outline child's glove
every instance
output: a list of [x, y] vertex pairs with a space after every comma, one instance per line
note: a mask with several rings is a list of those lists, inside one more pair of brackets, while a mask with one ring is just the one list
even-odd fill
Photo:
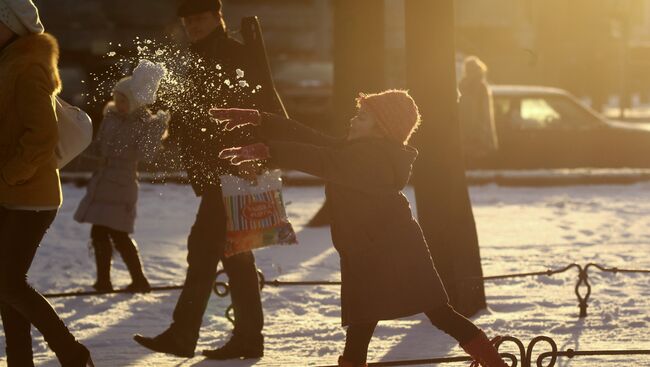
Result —
[[245, 162], [270, 158], [270, 151], [268, 146], [262, 143], [257, 143], [242, 147], [238, 147], [225, 149], [220, 152], [219, 158], [224, 159], [230, 160], [231, 164], [235, 165], [239, 165]]
[[257, 126], [261, 124], [261, 116], [258, 110], [250, 109], [244, 109], [230, 108], [226, 109], [216, 108], [210, 110], [210, 115], [220, 123], [225, 123], [226, 130], [231, 131], [237, 128], [249, 125], [253, 125]]

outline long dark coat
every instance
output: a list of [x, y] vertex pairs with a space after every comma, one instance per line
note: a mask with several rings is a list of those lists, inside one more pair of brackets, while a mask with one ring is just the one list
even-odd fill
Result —
[[136, 216], [136, 210], [138, 195], [138, 180], [137, 167], [139, 161], [150, 161], [154, 159], [160, 147], [161, 138], [167, 127], [168, 116], [164, 114], [152, 115], [144, 108], [139, 109], [128, 115], [119, 114], [111, 105], [107, 110], [96, 139], [90, 149], [101, 162], [88, 183], [86, 194], [79, 204], [74, 216], [75, 221], [105, 226], [121, 232], [133, 233]]
[[[252, 57], [252, 53], [241, 43], [227, 35], [223, 30], [219, 29], [204, 39], [191, 45], [189, 53], [202, 58], [202, 67], [195, 67], [189, 70], [186, 75], [187, 101], [174, 101], [174, 105], [169, 106], [173, 113], [166, 146], [175, 146], [181, 154], [181, 160], [196, 194], [200, 196], [207, 187], [219, 186], [219, 176], [225, 174], [235, 174], [236, 170], [218, 157], [219, 152], [224, 148], [252, 143], [251, 139], [246, 129], [228, 132], [211, 119], [208, 112], [212, 107], [254, 108], [269, 112], [280, 112], [281, 108], [272, 86], [264, 84], [262, 75], [266, 72]], [[242, 70], [249, 87], [238, 88], [237, 69]], [[227, 78], [234, 87], [224, 84]]]
[[331, 230], [333, 243], [341, 257], [342, 295], [342, 321], [344, 325], [399, 318], [436, 309], [447, 304], [449, 299], [435, 267], [419, 225], [413, 217], [408, 200], [401, 191], [407, 184], [417, 152], [414, 148], [394, 143], [384, 139], [369, 138], [346, 141], [329, 138], [295, 122], [265, 113], [260, 134], [267, 139], [273, 162], [282, 168], [299, 170], [327, 180], [326, 192], [331, 218]]
[[476, 158], [483, 157], [498, 150], [498, 140], [494, 117], [493, 98], [489, 86], [484, 79], [467, 77], [460, 82], [459, 89], [461, 95], [459, 103], [459, 117], [463, 140], [463, 149], [470, 158]]

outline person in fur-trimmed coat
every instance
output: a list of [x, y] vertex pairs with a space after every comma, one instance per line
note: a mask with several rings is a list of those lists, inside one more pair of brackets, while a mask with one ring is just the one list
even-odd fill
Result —
[[74, 217], [79, 222], [93, 224], [91, 231], [91, 239], [97, 266], [97, 280], [93, 287], [99, 291], [109, 291], [113, 289], [110, 274], [113, 244], [122, 257], [132, 278], [132, 282], [126, 289], [133, 292], [149, 292], [150, 286], [144, 274], [136, 242], [130, 236], [134, 231], [138, 193], [137, 171], [138, 161], [150, 161], [155, 157], [161, 145], [161, 141], [169, 120], [169, 114], [163, 111], [153, 114], [146, 108], [155, 102], [159, 83], [165, 72], [162, 67], [144, 59], [134, 70], [133, 76], [124, 78], [116, 84], [113, 94], [115, 99], [106, 106], [104, 118], [93, 147], [98, 166], [89, 182], [86, 195], [81, 201]]
[[62, 200], [55, 150], [58, 140], [58, 129], [53, 100], [61, 88], [57, 65], [58, 61], [58, 45], [55, 38], [45, 33], [34, 4], [29, 0], [0, 0], [0, 311], [6, 344], [7, 367], [33, 367], [31, 328], [32, 324], [39, 330], [64, 367], [93, 366], [89, 351], [72, 335], [51, 305], [27, 283], [27, 274], [42, 239], [55, 217]]
[[365, 367], [369, 343], [378, 321], [394, 319], [424, 313], [434, 325], [457, 340], [466, 352], [484, 367], [503, 367], [507, 366], [483, 331], [454, 310], [435, 267], [420, 227], [413, 215], [407, 198], [402, 192], [409, 179], [412, 167], [418, 151], [407, 143], [420, 122], [418, 107], [407, 91], [391, 90], [377, 94], [361, 95], [358, 99], [358, 114], [351, 120], [348, 138], [340, 140], [327, 137], [291, 120], [265, 113], [261, 114], [254, 110], [212, 109], [212, 116], [219, 121], [225, 121], [226, 130], [251, 124], [258, 126], [261, 143], [221, 151], [221, 156], [236, 165], [244, 162], [266, 159], [283, 169], [298, 170], [323, 178], [326, 182], [326, 197], [330, 205], [332, 243], [340, 255], [342, 285], [341, 290], [342, 320], [347, 329], [345, 350], [339, 360], [339, 367]]

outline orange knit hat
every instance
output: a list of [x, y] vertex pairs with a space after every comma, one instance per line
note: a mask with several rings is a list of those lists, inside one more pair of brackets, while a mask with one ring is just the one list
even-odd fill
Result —
[[362, 92], [357, 100], [357, 106], [365, 108], [374, 117], [383, 133], [390, 139], [405, 145], [419, 125], [421, 120], [418, 107], [413, 99], [406, 90], [396, 90], [394, 89], [375, 94], [363, 94]]

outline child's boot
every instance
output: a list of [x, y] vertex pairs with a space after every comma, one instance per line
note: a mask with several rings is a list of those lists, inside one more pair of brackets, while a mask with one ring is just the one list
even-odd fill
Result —
[[355, 364], [355, 363], [344, 360], [343, 356], [340, 356], [338, 360], [338, 366], [341, 367], [368, 367], [368, 365], [367, 363], [359, 364]]
[[151, 287], [144, 274], [142, 264], [136, 242], [129, 238], [125, 238], [116, 243], [115, 246], [120, 253], [132, 279], [132, 283], [126, 287], [127, 291], [135, 293], [145, 293], [151, 291]]
[[471, 366], [476, 367], [477, 362], [482, 367], [510, 367], [502, 359], [494, 345], [499, 339], [499, 337], [494, 338], [491, 342], [484, 332], [481, 331], [478, 335], [471, 340], [461, 345], [464, 351], [470, 355], [474, 360]]
[[96, 290], [100, 292], [109, 292], [113, 290], [113, 287], [110, 278], [110, 274], [112, 258], [112, 245], [110, 241], [97, 240], [93, 240], [92, 244], [94, 249], [97, 271], [97, 279], [93, 287]]

